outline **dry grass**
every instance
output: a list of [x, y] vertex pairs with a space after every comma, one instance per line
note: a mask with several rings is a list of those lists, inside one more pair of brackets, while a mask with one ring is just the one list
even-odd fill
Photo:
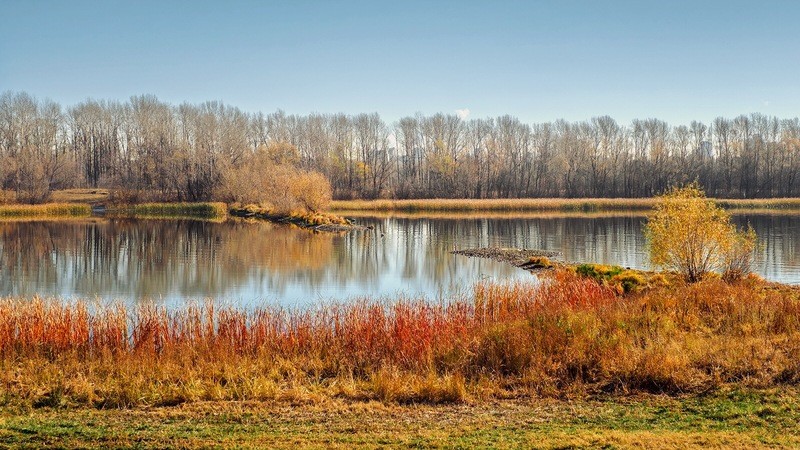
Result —
[[266, 307], [247, 310], [208, 302], [171, 310], [150, 303], [131, 307], [37, 299], [7, 299], [0, 301], [0, 383], [3, 403], [40, 406], [81, 405], [124, 407], [139, 405], [169, 405], [198, 400], [268, 400], [314, 402], [329, 398], [399, 402], [453, 402], [523, 396], [579, 396], [600, 392], [706, 392], [726, 383], [761, 388], [800, 381], [800, 301], [797, 290], [752, 279], [730, 286], [716, 278], [688, 286], [675, 277], [646, 286], [637, 293], [621, 295], [617, 289], [567, 271], [556, 271], [542, 287], [526, 284], [477, 286], [474, 297], [435, 303], [420, 300], [362, 301], [297, 310]]
[[73, 189], [57, 190], [52, 192], [50, 198], [53, 202], [66, 203], [93, 203], [104, 202], [109, 199], [109, 189], [91, 188], [77, 188]]
[[467, 404], [428, 405], [424, 404], [402, 405], [329, 399], [322, 403], [292, 404], [277, 402], [200, 402], [171, 407], [153, 407], [124, 409], [0, 408], [0, 445], [12, 448], [237, 448], [325, 448], [329, 449], [380, 448], [554, 448], [635, 448], [639, 449], [692, 448], [797, 448], [800, 443], [797, 426], [800, 415], [798, 389], [789, 387], [769, 390], [723, 390], [712, 395], [671, 397], [647, 395], [563, 401], [555, 399], [515, 399]]
[[516, 211], [524, 212], [567, 211], [592, 212], [597, 211], [630, 210], [646, 210], [651, 208], [654, 203], [653, 199], [573, 199], [544, 198], [540, 199], [429, 199], [407, 200], [367, 200], [333, 201], [330, 206], [331, 210], [360, 211], [358, 210], [417, 212], [422, 211], [457, 212], [472, 212], [483, 211], [506, 212]]
[[228, 208], [225, 203], [213, 202], [198, 202], [194, 203], [144, 203], [128, 205], [118, 205], [109, 209], [109, 213], [114, 214], [119, 214], [145, 218], [193, 218], [218, 219], [227, 217], [228, 213]]
[[30, 205], [0, 205], [0, 219], [39, 218], [64, 217], [85, 217], [91, 215], [91, 207], [86, 204], [56, 203], [46, 203], [48, 204]]
[[[556, 212], [587, 212], [618, 211], [643, 211], [652, 209], [656, 202], [655, 198], [587, 198], [575, 199], [553, 198], [527, 198], [523, 199], [429, 199], [407, 200], [371, 200], [333, 201], [330, 206], [331, 211], [396, 211], [409, 213], [418, 212]], [[719, 205], [727, 209], [759, 209], [764, 210], [785, 209], [800, 210], [800, 198], [780, 198], [778, 199], [724, 199], [716, 200]]]

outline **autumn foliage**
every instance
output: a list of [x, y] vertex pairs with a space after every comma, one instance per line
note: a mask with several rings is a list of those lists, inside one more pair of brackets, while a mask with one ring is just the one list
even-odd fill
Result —
[[220, 186], [216, 193], [217, 197], [225, 201], [242, 204], [257, 204], [277, 213], [287, 214], [295, 211], [317, 212], [327, 207], [331, 200], [331, 183], [319, 172], [304, 170], [296, 166], [299, 156], [297, 148], [287, 143], [279, 142], [260, 147], [254, 152], [245, 156], [241, 162], [225, 169]]

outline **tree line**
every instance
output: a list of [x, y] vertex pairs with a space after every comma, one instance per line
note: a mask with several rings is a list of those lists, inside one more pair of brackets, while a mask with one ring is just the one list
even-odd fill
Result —
[[220, 102], [172, 105], [149, 95], [135, 96], [126, 101], [88, 100], [65, 108], [53, 101], [37, 99], [26, 93], [6, 92], [0, 95], [0, 188], [16, 194], [17, 201], [44, 202], [52, 190], [79, 187], [104, 187], [138, 198], [192, 201], [231, 198], [246, 200], [240, 193], [261, 186], [241, 182], [241, 178], [269, 180], [279, 174], [292, 183], [298, 173], [320, 173], [331, 182], [334, 198], [380, 198], [641, 197], [657, 195], [674, 185], [697, 180], [711, 196], [728, 198], [800, 196], [800, 121], [753, 114], [673, 126], [659, 119], [636, 120], [622, 125], [606, 115], [579, 122], [560, 120], [529, 125], [512, 116], [465, 120], [450, 114], [414, 115], [388, 125], [378, 114], [324, 114], [248, 113]]

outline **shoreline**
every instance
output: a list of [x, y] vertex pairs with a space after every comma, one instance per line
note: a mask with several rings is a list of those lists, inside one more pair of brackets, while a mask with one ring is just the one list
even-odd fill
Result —
[[370, 228], [355, 224], [351, 221], [332, 213], [303, 213], [277, 214], [265, 209], [252, 206], [244, 207], [217, 202], [178, 202], [156, 203], [151, 202], [132, 204], [64, 203], [48, 203], [32, 205], [22, 204], [0, 205], [0, 221], [59, 220], [95, 218], [166, 219], [194, 219], [214, 221], [224, 221], [231, 217], [269, 221], [273, 223], [294, 225], [302, 228], [326, 232], [343, 232], [355, 230], [366, 230]]
[[[33, 218], [86, 217], [94, 215], [94, 208], [103, 210], [106, 214], [146, 218], [188, 218], [223, 219], [229, 215], [262, 219], [280, 223], [290, 223], [306, 228], [344, 232], [354, 225], [340, 216], [394, 216], [402, 218], [423, 218], [506, 217], [513, 216], [537, 218], [564, 214], [590, 218], [621, 214], [637, 216], [646, 215], [656, 203], [656, 198], [545, 198], [475, 199], [333, 200], [325, 213], [275, 214], [262, 209], [215, 202], [146, 202], [127, 204], [113, 202], [111, 192], [106, 189], [70, 189], [52, 192], [52, 202], [37, 205], [13, 204], [0, 205], [0, 221], [12, 218]], [[800, 214], [800, 198], [740, 199], [712, 199], [731, 214]]]
[[[443, 213], [448, 212], [463, 212], [467, 213], [486, 212], [569, 212], [573, 213], [624, 212], [648, 211], [656, 204], [657, 198], [644, 198], [538, 198], [510, 199], [430, 199], [408, 200], [334, 200], [328, 209], [335, 212], [348, 211], [402, 212], [406, 213], [429, 212]], [[800, 198], [748, 199], [712, 199], [719, 205], [728, 211], [741, 210], [761, 210], [800, 211]]]

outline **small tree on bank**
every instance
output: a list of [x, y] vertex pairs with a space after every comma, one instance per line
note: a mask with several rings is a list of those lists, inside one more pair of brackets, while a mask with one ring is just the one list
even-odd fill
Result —
[[706, 274], [713, 271], [720, 271], [727, 280], [732, 281], [748, 274], [756, 237], [751, 228], [746, 232], [740, 232], [731, 224], [729, 215], [712, 200], [708, 199], [696, 183], [687, 186], [674, 188], [659, 197], [653, 212], [647, 217], [646, 236], [649, 244], [651, 261], [654, 265], [682, 273], [688, 282], [697, 282]]

